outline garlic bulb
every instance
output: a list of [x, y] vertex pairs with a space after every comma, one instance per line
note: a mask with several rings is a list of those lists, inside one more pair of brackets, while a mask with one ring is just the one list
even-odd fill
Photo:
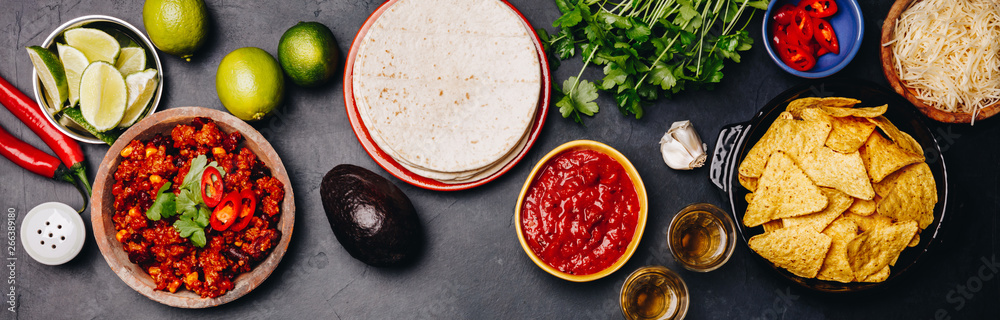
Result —
[[703, 166], [707, 158], [706, 152], [707, 146], [701, 140], [690, 121], [682, 121], [674, 122], [669, 129], [660, 140], [660, 149], [665, 163], [671, 168], [678, 170], [689, 170]]

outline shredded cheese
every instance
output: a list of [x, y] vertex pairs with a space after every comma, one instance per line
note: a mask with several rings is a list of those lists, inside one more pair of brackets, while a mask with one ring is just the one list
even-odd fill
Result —
[[952, 112], [971, 113], [974, 120], [980, 109], [1000, 101], [1000, 4], [995, 0], [925, 0], [916, 2], [903, 12], [896, 23], [894, 39], [881, 45], [892, 47], [896, 72], [907, 87], [914, 89], [917, 98], [940, 110]]

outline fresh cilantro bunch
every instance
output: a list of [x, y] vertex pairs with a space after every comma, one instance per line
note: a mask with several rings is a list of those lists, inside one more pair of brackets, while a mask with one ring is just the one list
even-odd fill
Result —
[[208, 163], [206, 155], [198, 155], [192, 162], [189, 170], [179, 188], [180, 192], [176, 195], [170, 191], [171, 182], [166, 182], [159, 190], [157, 196], [146, 213], [147, 218], [153, 221], [180, 215], [173, 225], [182, 238], [188, 238], [196, 247], [204, 247], [207, 242], [205, 228], [209, 225], [211, 212], [203, 200], [200, 188], [201, 177], [206, 167], [215, 167], [223, 176], [226, 172], [215, 162]]
[[[642, 117], [644, 105], [687, 89], [710, 89], [722, 79], [725, 59], [740, 63], [740, 51], [750, 50], [753, 41], [745, 30], [746, 22], [737, 31], [736, 26], [745, 11], [766, 10], [769, 0], [623, 0], [616, 2], [605, 0], [553, 0], [563, 15], [552, 23], [560, 28], [558, 33], [551, 36], [542, 28], [537, 31], [554, 66], [558, 67], [558, 61], [573, 57], [579, 52], [585, 63], [579, 74], [564, 81], [561, 87], [556, 86], [558, 106], [563, 117], [582, 123], [581, 114], [591, 116], [600, 110], [595, 101], [599, 89], [613, 95], [623, 115], [634, 115], [637, 119]], [[605, 77], [595, 83], [579, 78], [589, 64], [602, 65]]]

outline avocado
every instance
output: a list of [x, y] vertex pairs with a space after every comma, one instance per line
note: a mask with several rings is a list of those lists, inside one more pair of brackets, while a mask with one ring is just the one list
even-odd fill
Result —
[[422, 226], [409, 198], [394, 183], [371, 171], [351, 164], [341, 164], [330, 170], [321, 181], [320, 191], [324, 208], [334, 234], [343, 247], [355, 258], [367, 264], [378, 267], [399, 266], [413, 260], [421, 251], [424, 241], [424, 236]]

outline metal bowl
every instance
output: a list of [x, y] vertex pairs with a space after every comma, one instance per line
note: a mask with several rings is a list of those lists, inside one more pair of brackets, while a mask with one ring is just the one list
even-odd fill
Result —
[[[53, 49], [57, 40], [64, 43], [63, 34], [66, 30], [79, 27], [87, 27], [99, 29], [108, 32], [115, 32], [128, 37], [145, 50], [147, 57], [147, 64], [152, 61], [159, 77], [156, 91], [143, 117], [155, 112], [161, 98], [164, 80], [161, 62], [155, 47], [146, 36], [137, 28], [125, 21], [114, 17], [102, 15], [90, 15], [79, 17], [66, 22], [54, 30], [44, 41], [41, 46], [50, 50]], [[87, 143], [96, 144], [105, 144], [102, 140], [79, 128], [68, 127], [55, 118], [52, 112], [55, 108], [50, 105], [43, 92], [44, 90], [36, 71], [32, 70], [32, 81], [35, 98], [46, 117], [47, 120], [63, 133], [76, 140]]]

